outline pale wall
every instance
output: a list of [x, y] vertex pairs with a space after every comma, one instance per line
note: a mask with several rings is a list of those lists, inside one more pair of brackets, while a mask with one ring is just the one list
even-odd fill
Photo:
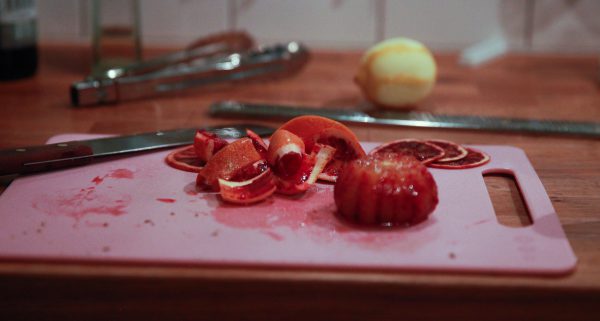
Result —
[[[299, 40], [314, 48], [339, 49], [363, 49], [382, 39], [395, 36], [408, 36], [422, 41], [435, 50], [459, 50], [494, 36], [501, 35], [506, 38], [512, 51], [577, 52], [600, 52], [600, 0], [594, 0], [169, 0], [141, 0], [142, 30], [144, 45], [154, 45], [181, 46], [203, 35], [229, 29], [246, 29], [261, 43], [271, 43], [280, 41]], [[40, 42], [88, 42], [90, 38], [90, 0], [38, 0]]]

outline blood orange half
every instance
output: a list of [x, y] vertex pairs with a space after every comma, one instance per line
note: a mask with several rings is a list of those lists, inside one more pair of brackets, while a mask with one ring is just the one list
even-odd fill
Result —
[[311, 115], [307, 115], [294, 118], [283, 125], [280, 128], [288, 131], [300, 137], [304, 143], [305, 147], [305, 152], [308, 154], [314, 153], [315, 144], [319, 144], [331, 146], [336, 150], [333, 158], [320, 175], [319, 179], [335, 182], [340, 168], [346, 162], [365, 156], [365, 153], [356, 136], [348, 127], [336, 121], [323, 117]]
[[401, 139], [399, 140], [393, 141], [379, 146], [372, 150], [369, 155], [392, 153], [403, 155], [413, 156], [423, 164], [427, 164], [442, 158], [444, 155], [444, 149], [431, 143], [415, 139]]
[[345, 153], [345, 151], [340, 151], [339, 147], [326, 142], [327, 136], [334, 135], [335, 138], [344, 140], [348, 148], [352, 149], [352, 152], [362, 156], [365, 154], [355, 134], [347, 127], [341, 123], [328, 118], [312, 115], [305, 115], [293, 119], [282, 125], [279, 129], [285, 129], [297, 135], [304, 141], [306, 153], [310, 154], [313, 150], [314, 144], [319, 140], [321, 142], [336, 148], [337, 152], [335, 153]]
[[478, 150], [466, 147], [468, 154], [459, 160], [441, 163], [434, 162], [427, 165], [434, 168], [449, 169], [463, 169], [477, 167], [486, 164], [490, 159], [489, 155], [485, 154], [485, 153]]
[[437, 160], [435, 162], [441, 163], [459, 160], [467, 156], [468, 152], [465, 148], [453, 142], [444, 140], [432, 139], [434, 140], [428, 140], [425, 142], [433, 144], [444, 149], [444, 157]]

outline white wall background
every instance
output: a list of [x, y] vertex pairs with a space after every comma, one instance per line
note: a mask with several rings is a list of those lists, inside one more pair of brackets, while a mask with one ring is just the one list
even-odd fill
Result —
[[[577, 53], [582, 52], [600, 52], [600, 0], [140, 0], [142, 32], [144, 45], [182, 46], [201, 36], [230, 29], [244, 29], [250, 33], [261, 43], [296, 40], [302, 41], [313, 48], [336, 49], [363, 49], [383, 39], [395, 36], [406, 36], [420, 40], [435, 50], [458, 50], [498, 35], [505, 37], [512, 51], [532, 51]], [[91, 0], [38, 0], [39, 32], [41, 42], [74, 42], [83, 43], [90, 42]]]

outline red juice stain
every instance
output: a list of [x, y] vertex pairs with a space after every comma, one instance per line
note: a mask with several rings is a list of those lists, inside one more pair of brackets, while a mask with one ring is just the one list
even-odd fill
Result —
[[175, 199], [169, 198], [156, 198], [156, 200], [164, 203], [175, 203], [176, 201]]
[[[87, 215], [104, 215], [119, 216], [126, 213], [125, 209], [129, 206], [131, 199], [131, 195], [117, 193], [111, 190], [102, 189], [100, 185], [106, 177], [111, 177], [112, 173], [103, 177], [97, 176], [92, 181], [95, 186], [58, 191], [42, 195], [32, 202], [32, 207], [50, 215], [62, 215], [71, 217], [78, 220]], [[132, 173], [131, 171], [125, 170], [116, 170], [122, 172], [116, 176], [131, 176], [125, 173], [125, 171]]]
[[220, 223], [230, 227], [238, 228], [265, 229], [273, 227], [269, 222], [269, 218], [271, 215], [259, 210], [248, 210], [248, 208], [230, 206], [232, 207], [221, 207], [212, 213], [214, 218]]
[[117, 170], [113, 170], [110, 174], [109, 172], [108, 177], [119, 179], [133, 179], [134, 177], [134, 172], [130, 170], [126, 169], [115, 169]]
[[[298, 198], [277, 196], [260, 203], [247, 206], [240, 206], [227, 204], [222, 202], [217, 204], [215, 210], [211, 213], [217, 222], [230, 227], [242, 229], [258, 229], [272, 238], [280, 241], [284, 239], [280, 234], [271, 234], [273, 229], [282, 228], [288, 228], [295, 231], [305, 229], [306, 223], [310, 221], [309, 214], [313, 209], [321, 206], [323, 202], [333, 202], [333, 197], [331, 192], [326, 195], [311, 192], [303, 195], [307, 200], [300, 201]], [[326, 198], [328, 194], [332, 199]]]
[[101, 177], [97, 176], [92, 179], [92, 183], [96, 185], [103, 183], [104, 179], [108, 178], [123, 179], [133, 179], [134, 177], [134, 172], [130, 170], [126, 169], [116, 169], [106, 174]]

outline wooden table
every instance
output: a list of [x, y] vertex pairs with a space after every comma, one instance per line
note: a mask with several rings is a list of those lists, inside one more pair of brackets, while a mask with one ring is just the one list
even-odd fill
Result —
[[[574, 320], [579, 319], [600, 320], [600, 179], [600, 143], [599, 139], [485, 132], [363, 126], [351, 126], [361, 140], [384, 141], [403, 137], [440, 138], [471, 144], [510, 144], [525, 150], [549, 194], [579, 261], [575, 273], [559, 277], [512, 276], [440, 273], [357, 271], [217, 267], [110, 265], [76, 263], [0, 262], [0, 319], [108, 319], [112, 320], [149, 319], [199, 319], [214, 320], [251, 318], [259, 320], [370, 319], [388, 320], [445, 319], [507, 320], [514, 319]], [[361, 55], [357, 52], [316, 52], [307, 67], [296, 77], [277, 81], [197, 89], [168, 96], [114, 105], [88, 108], [71, 108], [67, 89], [72, 82], [83, 78], [89, 70], [90, 52], [84, 47], [47, 45], [42, 47], [39, 74], [33, 78], [0, 84], [0, 149], [44, 143], [51, 136], [62, 133], [110, 133], [121, 134], [240, 121], [208, 118], [207, 105], [216, 100], [227, 99], [322, 106], [353, 106], [363, 99], [351, 79]], [[454, 54], [436, 55], [439, 66], [439, 78], [433, 93], [418, 109], [438, 113], [592, 121], [600, 121], [600, 95], [598, 75], [598, 56], [572, 57], [510, 54], [479, 68], [460, 67]], [[510, 179], [493, 176], [486, 181], [496, 209], [508, 224], [518, 224], [525, 210], [518, 200], [518, 190]], [[276, 126], [282, 122], [264, 120], [264, 124]], [[0, 180], [5, 189], [11, 178], [5, 177]]]

